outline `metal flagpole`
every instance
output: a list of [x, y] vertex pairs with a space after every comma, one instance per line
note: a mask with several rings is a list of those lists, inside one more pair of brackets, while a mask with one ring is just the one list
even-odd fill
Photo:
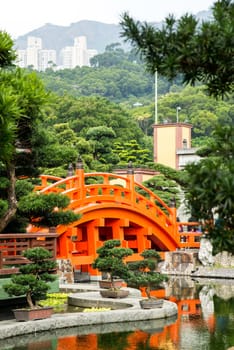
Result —
[[155, 124], [159, 123], [158, 122], [158, 98], [157, 93], [158, 95], [157, 88], [158, 83], [157, 80], [157, 69], [155, 72]]

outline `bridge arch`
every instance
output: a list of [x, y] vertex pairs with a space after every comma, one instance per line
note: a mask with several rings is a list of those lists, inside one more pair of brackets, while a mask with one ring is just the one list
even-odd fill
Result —
[[[169, 208], [158, 196], [140, 184], [134, 181], [134, 173], [129, 173], [126, 177], [109, 173], [84, 173], [82, 167], [77, 169], [75, 175], [64, 179], [45, 175], [41, 176], [42, 184], [35, 189], [42, 193], [49, 193], [54, 192], [66, 194], [70, 199], [70, 203], [69, 208], [75, 212], [82, 214], [81, 219], [67, 226], [61, 225], [57, 227], [58, 239], [58, 258], [69, 258], [74, 266], [87, 266], [88, 273], [95, 274], [91, 267], [91, 264], [96, 255], [96, 250], [106, 239], [120, 239], [123, 246], [131, 247], [134, 251], [133, 260], [139, 259], [139, 255], [144, 249], [153, 248], [159, 251], [173, 251], [181, 247], [185, 246], [181, 239], [176, 220], [176, 207]], [[199, 245], [189, 233], [191, 237], [189, 245], [194, 247]], [[90, 178], [95, 178], [97, 183], [90, 183]], [[144, 192], [144, 196], [137, 190], [141, 188]]]

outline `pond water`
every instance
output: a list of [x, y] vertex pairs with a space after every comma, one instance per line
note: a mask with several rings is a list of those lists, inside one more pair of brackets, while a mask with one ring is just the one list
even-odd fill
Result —
[[80, 327], [69, 329], [56, 330], [52, 333], [47, 332], [17, 337], [0, 341], [0, 349], [3, 350], [68, 350], [177, 350], [225, 350], [234, 345], [234, 280], [207, 280], [201, 279], [194, 280], [187, 278], [171, 278], [169, 282], [165, 285], [165, 288], [154, 292], [157, 295], [176, 302], [178, 306], [178, 317], [166, 320], [160, 320], [124, 323]]

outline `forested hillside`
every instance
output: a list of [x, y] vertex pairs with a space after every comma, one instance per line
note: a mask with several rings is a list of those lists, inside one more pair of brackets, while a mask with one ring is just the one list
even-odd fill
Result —
[[[90, 67], [77, 68], [73, 70], [53, 71], [54, 67], [44, 73], [40, 73], [15, 67], [15, 56], [12, 39], [4, 32], [0, 32], [0, 40], [2, 44], [0, 59], [0, 132], [1, 136], [0, 141], [0, 196], [0, 231], [16, 229], [22, 224], [21, 229], [25, 230], [27, 223], [23, 222], [18, 205], [19, 201], [25, 201], [24, 196], [31, 191], [38, 175], [43, 173], [65, 176], [71, 174], [78, 160], [82, 159], [86, 171], [112, 171], [117, 167], [126, 167], [131, 161], [134, 167], [146, 167], [159, 170], [163, 177], [152, 179], [146, 185], [156, 192], [161, 191], [160, 197], [168, 203], [172, 198], [177, 200], [178, 189], [177, 184], [184, 186], [189, 210], [203, 224], [203, 232], [209, 233], [217, 251], [227, 250], [233, 252], [233, 71], [233, 50], [230, 44], [233, 37], [233, 2], [229, 0], [220, 0], [213, 5], [213, 22], [203, 22], [201, 26], [192, 16], [185, 16], [177, 21], [172, 18], [165, 19], [166, 26], [159, 30], [145, 24], [143, 26], [125, 14], [121, 23], [124, 30], [123, 34], [138, 44], [134, 46], [138, 51], [144, 63], [132, 52], [126, 52], [116, 43], [107, 46], [105, 52], [93, 58]], [[170, 79], [170, 83], [158, 75], [158, 123], [182, 121], [191, 123], [193, 127], [193, 144], [200, 146], [199, 155], [203, 158], [198, 162], [186, 166], [185, 171], [178, 172], [153, 162], [153, 149], [152, 126], [155, 122], [155, 93], [154, 78], [145, 72], [145, 65], [155, 75], [155, 71]], [[217, 214], [220, 225], [214, 225]], [[181, 83], [182, 79], [187, 84], [185, 88]]]
[[[117, 44], [113, 44], [106, 47], [105, 52], [94, 57], [91, 62], [93, 67], [78, 67], [72, 70], [69, 69], [57, 71], [50, 69], [43, 73], [38, 73], [45, 83], [48, 90], [52, 91], [57, 95], [61, 96], [60, 100], [62, 104], [64, 96], [74, 97], [74, 101], [79, 101], [79, 107], [92, 96], [92, 101], [96, 96], [98, 101], [105, 101], [100, 96], [113, 103], [114, 108], [124, 108], [124, 113], [131, 115], [145, 136], [152, 136], [153, 131], [152, 126], [155, 120], [155, 84], [154, 77], [146, 72], [144, 64], [140, 61], [139, 57], [135, 55], [133, 51], [126, 52]], [[233, 99], [215, 100], [207, 95], [202, 85], [187, 87], [183, 86], [179, 77], [170, 82], [165, 78], [159, 76], [157, 89], [158, 95], [158, 122], [176, 122], [176, 108], [180, 106], [179, 121], [192, 123], [193, 127], [192, 133], [194, 145], [201, 145], [211, 135], [215, 122], [221, 119], [230, 118], [233, 104]], [[94, 126], [100, 125], [100, 118], [94, 117], [98, 111], [94, 108], [92, 120], [96, 122]], [[75, 130], [74, 126], [77, 122], [73, 121], [69, 116], [69, 126], [73, 125], [74, 130], [80, 134], [81, 130]], [[58, 114], [59, 121], [67, 120], [66, 115], [61, 118]], [[140, 141], [135, 131], [136, 139]], [[148, 139], [150, 144], [152, 144], [152, 140]], [[119, 135], [119, 130], [114, 130]], [[104, 113], [100, 110], [100, 116]], [[107, 101], [106, 105], [111, 105]], [[88, 110], [86, 114], [91, 114]], [[118, 103], [118, 107], [114, 105]]]

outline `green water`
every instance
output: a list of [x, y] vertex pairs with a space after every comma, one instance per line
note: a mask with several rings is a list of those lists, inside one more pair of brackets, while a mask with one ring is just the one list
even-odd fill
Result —
[[0, 341], [0, 350], [18, 350], [34, 349], [47, 350], [82, 350], [86, 349], [91, 350], [198, 350], [225, 350], [234, 345], [234, 281], [227, 281], [223, 280], [217, 281], [196, 281], [188, 279], [171, 279], [166, 287], [165, 293], [167, 298], [177, 300], [178, 310], [178, 317], [173, 319], [148, 321], [101, 325], [58, 330], [51, 333], [47, 332], [8, 339]]

